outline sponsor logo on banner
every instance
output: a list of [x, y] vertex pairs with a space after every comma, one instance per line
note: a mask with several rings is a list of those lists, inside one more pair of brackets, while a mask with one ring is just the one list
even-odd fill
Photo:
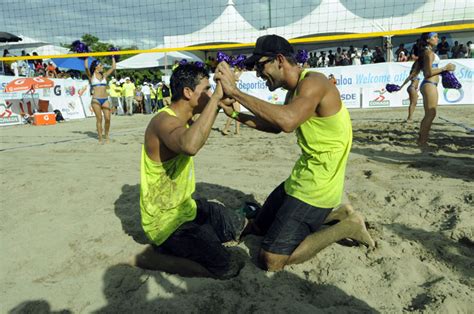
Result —
[[267, 101], [272, 103], [275, 104], [282, 104], [282, 102], [279, 102], [279, 95], [275, 93], [273, 93], [267, 97]]
[[360, 108], [361, 104], [360, 88], [353, 87], [349, 86], [337, 86], [336, 84], [336, 87], [339, 91], [341, 100], [344, 104], [346, 108]]
[[462, 67], [459, 72], [460, 73], [459, 78], [459, 79], [467, 81], [472, 81], [474, 76], [474, 71], [468, 68], [464, 67]]
[[249, 90], [261, 89], [267, 89], [266, 84], [263, 80], [259, 79], [258, 81], [250, 82], [244, 82], [243, 80], [239, 80], [238, 84], [237, 85], [240, 90], [244, 91], [249, 92]]
[[351, 77], [343, 77], [341, 74], [340, 76], [336, 78], [337, 85], [351, 85], [353, 84], [352, 79]]
[[67, 86], [69, 87], [65, 87], [65, 91], [66, 95], [70, 96], [74, 96], [75, 94], [75, 87], [73, 86]]
[[54, 94], [57, 96], [61, 96], [62, 92], [61, 91], [61, 85], [57, 85], [53, 88], [54, 90]]
[[0, 102], [0, 125], [16, 124], [20, 123], [20, 116], [15, 114], [10, 110], [10, 106], [3, 102]]
[[460, 89], [444, 89], [443, 94], [444, 98], [446, 102], [451, 104], [460, 102], [464, 97], [464, 92], [462, 88]]
[[357, 99], [358, 95], [355, 93], [351, 93], [347, 94], [341, 93], [341, 100], [346, 101], [355, 101]]
[[387, 92], [384, 87], [379, 90], [375, 90], [372, 92], [378, 93], [378, 96], [369, 102], [369, 106], [374, 107], [385, 107], [390, 106], [390, 100], [386, 100], [384, 94]]

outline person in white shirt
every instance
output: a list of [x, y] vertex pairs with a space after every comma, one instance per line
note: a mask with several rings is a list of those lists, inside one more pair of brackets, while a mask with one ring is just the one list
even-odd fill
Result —
[[141, 89], [142, 94], [143, 92], [144, 98], [145, 110], [145, 114], [150, 114], [152, 113], [151, 102], [151, 90], [149, 84], [146, 82], [145, 81]]
[[356, 48], [354, 48], [353, 53], [352, 51], [350, 58], [351, 56], [351, 64], [354, 65], [361, 65], [361, 55], [360, 51]]
[[13, 72], [15, 77], [19, 76], [19, 68], [18, 63], [19, 62], [15, 61], [11, 63], [10, 67], [12, 71]]
[[325, 52], [323, 51], [318, 59], [318, 67], [328, 67], [329, 65], [329, 59]]

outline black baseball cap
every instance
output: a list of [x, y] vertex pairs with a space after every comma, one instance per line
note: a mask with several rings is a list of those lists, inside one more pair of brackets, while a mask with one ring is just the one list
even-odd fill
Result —
[[287, 56], [290, 56], [294, 54], [294, 50], [290, 43], [284, 38], [280, 36], [276, 35], [266, 35], [258, 38], [256, 42], [255, 48], [251, 57], [247, 58], [245, 61], [245, 65], [250, 68], [254, 66], [257, 61], [263, 56], [267, 56], [271, 57], [280, 54]]

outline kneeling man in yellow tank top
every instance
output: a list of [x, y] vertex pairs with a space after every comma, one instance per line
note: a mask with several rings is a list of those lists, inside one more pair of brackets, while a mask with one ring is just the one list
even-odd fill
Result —
[[[286, 39], [276, 35], [266, 35], [258, 39], [252, 56], [246, 60], [247, 65], [255, 68], [257, 75], [266, 81], [267, 87], [272, 91], [280, 87], [288, 90], [284, 105], [275, 105], [241, 92], [236, 86], [232, 72], [227, 63], [221, 62], [217, 67], [214, 79], [221, 83], [225, 95], [240, 103], [254, 115], [234, 112], [231, 105], [220, 104], [227, 115], [250, 127], [263, 131], [276, 133], [296, 131], [297, 140], [301, 150], [301, 155], [297, 161], [289, 177], [270, 194], [256, 218], [248, 224], [244, 233], [252, 233], [264, 236], [259, 256], [261, 267], [271, 271], [281, 270], [286, 265], [304, 262], [332, 243], [348, 238], [361, 242], [371, 247], [376, 245], [366, 229], [363, 217], [349, 205], [341, 205], [344, 185], [345, 169], [352, 142], [352, 128], [349, 113], [341, 101], [340, 95], [336, 87], [321, 73], [311, 72], [299, 66], [294, 56], [294, 49]], [[326, 228], [320, 228], [329, 222], [338, 222]]]
[[[145, 132], [145, 141], [142, 149], [141, 166], [140, 201], [142, 227], [146, 235], [152, 243], [145, 251], [134, 258], [133, 264], [143, 268], [159, 270], [186, 276], [203, 276], [217, 278], [229, 278], [238, 274], [244, 263], [235, 263], [222, 243], [239, 239], [247, 221], [244, 215], [226, 208], [220, 204], [191, 198], [195, 188], [195, 181], [193, 157], [205, 144], [217, 115], [218, 103], [223, 96], [221, 84], [217, 83], [216, 89], [212, 95], [208, 71], [198, 64], [188, 63], [177, 67], [171, 76], [172, 104], [161, 109], [151, 120]], [[191, 119], [196, 113], [201, 115], [189, 126]]]

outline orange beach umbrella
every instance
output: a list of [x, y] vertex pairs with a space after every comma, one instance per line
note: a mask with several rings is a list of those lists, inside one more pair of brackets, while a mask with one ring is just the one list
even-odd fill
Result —
[[20, 77], [22, 78], [17, 78], [9, 82], [5, 87], [5, 92], [11, 92], [26, 91], [45, 88], [50, 88], [54, 87], [54, 81], [44, 77], [25, 77], [27, 78]]

